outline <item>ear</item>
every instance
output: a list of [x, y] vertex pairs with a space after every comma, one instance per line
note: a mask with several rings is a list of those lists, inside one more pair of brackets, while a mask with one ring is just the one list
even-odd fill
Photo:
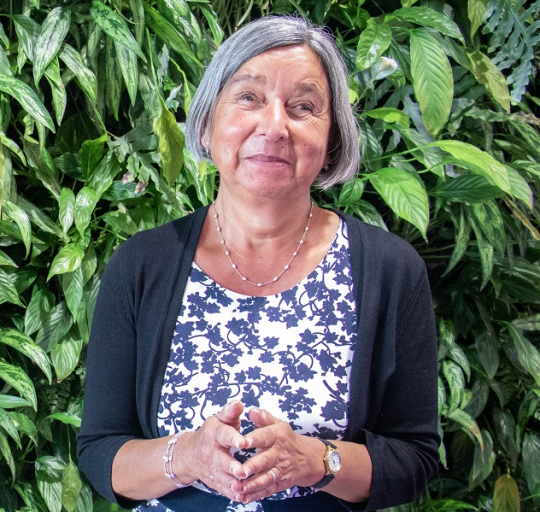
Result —
[[202, 134], [200, 140], [203, 147], [204, 147], [209, 150], [210, 142], [210, 130], [208, 126], [208, 124], [207, 123]]

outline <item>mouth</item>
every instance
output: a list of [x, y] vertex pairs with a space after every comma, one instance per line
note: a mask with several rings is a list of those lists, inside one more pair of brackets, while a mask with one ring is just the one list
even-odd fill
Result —
[[287, 159], [277, 155], [267, 154], [261, 154], [252, 155], [247, 158], [250, 162], [265, 165], [263, 164], [273, 165], [278, 164], [285, 165], [290, 163]]

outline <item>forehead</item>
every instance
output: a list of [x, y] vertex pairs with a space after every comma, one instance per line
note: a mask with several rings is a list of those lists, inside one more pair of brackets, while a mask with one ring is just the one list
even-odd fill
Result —
[[313, 86], [321, 92], [327, 92], [329, 89], [327, 76], [320, 58], [316, 52], [306, 45], [292, 45], [275, 48], [261, 53], [253, 57], [238, 68], [225, 85], [227, 87], [239, 82], [256, 82], [264, 84], [271, 82], [279, 78], [286, 77], [303, 88]]

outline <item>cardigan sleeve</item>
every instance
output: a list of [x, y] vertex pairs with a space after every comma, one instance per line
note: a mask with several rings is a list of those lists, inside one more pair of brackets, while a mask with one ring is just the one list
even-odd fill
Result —
[[112, 488], [111, 477], [113, 459], [122, 445], [132, 439], [142, 437], [136, 406], [136, 337], [134, 312], [128, 299], [129, 289], [126, 276], [130, 270], [123, 259], [131, 246], [129, 239], [112, 256], [104, 272], [95, 309], [87, 356], [87, 369], [85, 383], [85, 397], [81, 430], [77, 437], [79, 467], [99, 493], [110, 501], [119, 503], [122, 507], [131, 508], [139, 503], [116, 496]]
[[372, 487], [367, 509], [374, 510], [410, 502], [425, 489], [429, 480], [438, 473], [439, 448], [437, 397], [437, 351], [434, 315], [427, 278], [424, 274], [418, 284], [410, 307], [406, 309], [397, 331], [395, 350], [395, 368], [387, 383], [378, 416], [373, 426], [363, 431], [364, 440], [372, 459]]

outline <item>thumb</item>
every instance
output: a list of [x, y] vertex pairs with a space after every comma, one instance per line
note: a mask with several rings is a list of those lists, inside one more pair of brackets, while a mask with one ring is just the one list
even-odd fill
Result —
[[226, 424], [231, 426], [237, 430], [241, 429], [240, 428], [240, 417], [244, 410], [244, 404], [238, 400], [234, 400], [227, 403], [220, 412], [216, 415], [219, 420]]

